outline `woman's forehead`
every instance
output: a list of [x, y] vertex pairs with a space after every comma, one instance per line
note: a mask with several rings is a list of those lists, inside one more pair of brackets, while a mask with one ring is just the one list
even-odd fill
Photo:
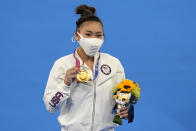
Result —
[[89, 22], [84, 22], [80, 28], [81, 33], [82, 32], [97, 33], [103, 33], [103, 28], [101, 24], [102, 23], [91, 21]]

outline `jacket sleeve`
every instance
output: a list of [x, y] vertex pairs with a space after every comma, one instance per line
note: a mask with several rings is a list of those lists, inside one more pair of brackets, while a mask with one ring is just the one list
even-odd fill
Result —
[[116, 61], [116, 75], [114, 81], [114, 85], [118, 84], [118, 83], [122, 82], [123, 79], [125, 79], [125, 74], [124, 69], [121, 63], [117, 58]]
[[56, 61], [53, 66], [50, 72], [46, 87], [44, 94], [43, 100], [45, 104], [46, 108], [50, 113], [54, 113], [58, 111], [67, 100], [70, 96], [70, 86], [65, 85], [64, 83], [64, 79], [66, 71], [66, 70], [64, 66], [61, 62]]

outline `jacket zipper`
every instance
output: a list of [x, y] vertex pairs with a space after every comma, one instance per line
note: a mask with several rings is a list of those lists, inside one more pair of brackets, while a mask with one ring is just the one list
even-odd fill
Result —
[[95, 114], [95, 110], [96, 96], [96, 84], [95, 80], [93, 81], [94, 87], [94, 95], [93, 102], [93, 106], [92, 119], [91, 131], [93, 131], [94, 125], [94, 120]]

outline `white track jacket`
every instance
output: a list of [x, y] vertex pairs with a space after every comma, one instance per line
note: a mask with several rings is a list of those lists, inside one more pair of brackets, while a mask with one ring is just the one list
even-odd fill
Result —
[[[118, 59], [108, 54], [104, 53], [97, 53], [94, 57], [94, 73], [95, 71], [95, 66], [98, 60], [99, 54], [100, 56], [98, 68], [98, 74], [97, 78], [86, 83], [79, 83], [73, 82], [70, 86], [64, 85], [64, 78], [67, 70], [75, 65], [76, 61], [73, 54], [68, 55], [60, 58], [61, 59], [56, 60], [50, 72], [43, 99], [46, 106], [46, 108], [49, 112], [54, 113], [61, 110], [58, 120], [62, 128], [60, 129], [63, 131], [114, 131], [114, 128], [118, 126], [117, 124], [113, 123], [114, 116], [111, 112], [114, 105], [112, 95], [113, 87], [120, 82], [125, 78], [124, 68], [123, 67]], [[79, 59], [81, 65], [83, 63], [76, 50], [75, 53], [75, 57]], [[91, 70], [92, 77], [94, 77], [94, 74]], [[85, 64], [84, 62], [84, 66], [89, 67]]]

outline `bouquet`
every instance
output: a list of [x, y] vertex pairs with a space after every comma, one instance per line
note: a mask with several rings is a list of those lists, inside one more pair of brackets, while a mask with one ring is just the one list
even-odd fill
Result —
[[127, 106], [128, 111], [130, 107], [134, 105], [132, 104], [136, 104], [139, 99], [140, 95], [140, 91], [139, 84], [127, 79], [124, 79], [123, 81], [115, 86], [114, 85], [113, 92], [113, 97], [115, 104], [112, 110], [112, 113], [116, 115], [115, 116], [113, 122], [117, 124], [122, 125], [122, 120], [118, 114], [120, 112], [120, 108]]

